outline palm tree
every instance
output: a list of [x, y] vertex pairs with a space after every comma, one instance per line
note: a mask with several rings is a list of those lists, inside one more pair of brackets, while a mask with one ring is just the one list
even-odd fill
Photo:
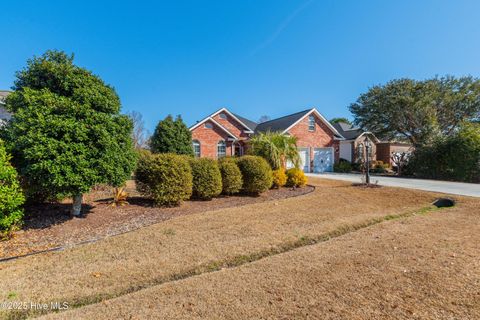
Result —
[[285, 169], [288, 161], [294, 164], [295, 167], [299, 167], [300, 159], [296, 144], [297, 138], [293, 136], [283, 134], [279, 132], [268, 132], [264, 133], [261, 133], [252, 137], [249, 142], [250, 144], [250, 153], [254, 155], [260, 156], [266, 159], [274, 170], [282, 168]]

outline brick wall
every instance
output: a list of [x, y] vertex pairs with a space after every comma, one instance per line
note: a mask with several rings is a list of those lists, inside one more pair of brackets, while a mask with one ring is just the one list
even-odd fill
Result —
[[377, 143], [377, 160], [383, 161], [384, 163], [388, 163], [392, 164], [391, 158], [391, 154], [393, 153], [400, 152], [398, 153], [407, 152], [411, 152], [412, 150], [412, 146], [408, 144], [401, 143], [387, 142]]
[[227, 113], [223, 113], [226, 115], [226, 119], [222, 119], [220, 116], [223, 112], [214, 116], [213, 119], [223, 126], [225, 128], [228, 130], [237, 137], [246, 137], [249, 136], [243, 132], [248, 129], [245, 128]]
[[[299, 148], [309, 148], [310, 152], [310, 161], [313, 162], [313, 154], [314, 148], [333, 147], [334, 151], [334, 161], [337, 162], [339, 158], [339, 142], [336, 140], [334, 140], [334, 135], [332, 131], [325, 125], [322, 120], [315, 115], [315, 131], [309, 131], [308, 126], [308, 116], [303, 119], [299, 123], [289, 130], [289, 133], [297, 137], [297, 144]], [[313, 164], [311, 163], [310, 167], [313, 168]]]
[[[232, 144], [228, 140], [228, 134], [224, 130], [220, 129], [217, 125], [210, 121], [205, 122], [196, 128], [192, 131], [192, 140], [199, 140], [201, 148], [201, 157], [206, 157], [214, 159], [218, 158], [217, 157], [217, 145], [220, 140], [224, 140], [227, 144], [227, 148], [226, 153], [227, 156], [232, 154]], [[206, 123], [212, 124], [213, 128], [211, 129], [205, 128]]]

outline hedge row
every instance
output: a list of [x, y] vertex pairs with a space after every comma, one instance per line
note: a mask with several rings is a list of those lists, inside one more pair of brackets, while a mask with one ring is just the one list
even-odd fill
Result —
[[135, 178], [138, 190], [145, 196], [154, 200], [157, 205], [170, 206], [179, 205], [182, 201], [192, 198], [203, 200], [208, 200], [221, 194], [234, 194], [240, 192], [257, 195], [268, 190], [272, 185], [272, 171], [265, 159], [255, 156], [245, 156], [238, 158], [225, 158], [218, 161], [205, 158], [194, 158], [173, 154], [157, 154], [143, 153], [139, 158]]

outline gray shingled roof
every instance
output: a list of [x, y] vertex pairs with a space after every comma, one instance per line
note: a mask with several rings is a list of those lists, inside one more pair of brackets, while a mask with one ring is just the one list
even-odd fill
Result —
[[256, 133], [261, 132], [265, 132], [269, 131], [274, 132], [280, 131], [282, 132], [285, 130], [308, 113], [311, 109], [306, 110], [302, 111], [282, 117], [264, 122], [257, 125], [255, 131]]
[[251, 130], [255, 131], [256, 128], [258, 124], [255, 122], [251, 120], [250, 120], [238, 115], [239, 114], [232, 114], [236, 117], [242, 122], [250, 128]]
[[340, 123], [336, 123], [332, 124], [335, 129], [346, 139], [349, 140], [353, 140], [355, 139], [363, 133], [365, 131], [361, 129], [350, 124], [342, 122], [338, 122]]

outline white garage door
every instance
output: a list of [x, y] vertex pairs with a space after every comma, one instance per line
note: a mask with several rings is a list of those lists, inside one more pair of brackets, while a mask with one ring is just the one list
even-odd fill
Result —
[[334, 157], [333, 156], [333, 148], [315, 148], [314, 151], [314, 157], [313, 162], [314, 168], [314, 172], [318, 173], [323, 172], [332, 172], [333, 170]]
[[299, 148], [300, 162], [300, 168], [305, 172], [310, 172], [310, 157], [309, 148]]

